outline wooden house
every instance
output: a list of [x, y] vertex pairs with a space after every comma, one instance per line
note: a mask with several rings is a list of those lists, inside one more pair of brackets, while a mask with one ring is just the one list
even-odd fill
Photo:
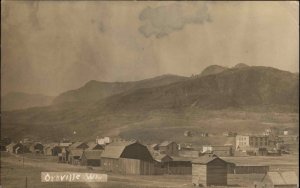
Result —
[[159, 145], [159, 149], [162, 154], [166, 154], [172, 156], [178, 156], [178, 152], [179, 152], [177, 143], [176, 143], [173, 141], [165, 141], [160, 144]]
[[254, 187], [257, 188], [297, 188], [299, 184], [298, 183], [298, 178], [294, 171], [288, 171], [286, 172], [268, 172], [260, 182], [254, 182]]
[[101, 166], [101, 155], [103, 151], [104, 150], [85, 150], [82, 155], [81, 160], [81, 165], [86, 166]]
[[44, 152], [44, 147], [42, 143], [38, 142], [34, 143], [32, 143], [28, 144], [30, 152], [34, 153], [43, 154]]
[[74, 149], [85, 149], [89, 148], [88, 144], [84, 142], [76, 142], [67, 147], [71, 150]]
[[84, 150], [80, 149], [71, 149], [70, 151], [69, 149], [68, 159], [68, 163], [74, 165], [78, 165], [80, 164], [82, 155]]
[[58, 156], [58, 154], [62, 152], [62, 147], [60, 147], [58, 143], [51, 143], [49, 144], [45, 144], [44, 147], [44, 155], [53, 156]]
[[94, 142], [91, 142], [86, 145], [90, 146], [85, 150], [104, 150], [104, 146]]
[[231, 146], [215, 145], [211, 146], [203, 146], [202, 154], [203, 153], [208, 153], [206, 152], [212, 153], [218, 156], [224, 157], [233, 156], [234, 150], [233, 152], [233, 147]]
[[136, 141], [133, 142], [124, 141], [120, 142], [114, 142], [106, 146], [106, 147], [102, 154], [101, 159], [101, 165], [105, 171], [110, 172], [124, 174], [146, 175], [150, 175], [154, 174], [154, 161], [152, 156], [147, 147]]
[[13, 152], [17, 154], [25, 153], [29, 153], [30, 151], [27, 145], [20, 143], [18, 143], [14, 145], [13, 148]]
[[156, 151], [159, 150], [159, 144], [152, 144], [150, 147], [151, 149]]
[[180, 175], [191, 175], [192, 173], [192, 167], [191, 158], [181, 157], [171, 157], [174, 159], [171, 161], [165, 162], [164, 165], [166, 170], [167, 170], [165, 174]]
[[267, 165], [252, 164], [246, 163], [248, 164], [237, 162], [233, 159], [228, 161], [227, 160], [228, 166], [228, 174], [267, 174], [269, 170], [269, 166]]
[[199, 151], [191, 150], [180, 150], [179, 152], [179, 156], [182, 157], [199, 157], [199, 153], [201, 153]]
[[209, 186], [213, 185], [222, 186], [226, 186], [227, 184], [227, 166], [228, 166], [227, 162], [215, 156], [204, 156], [192, 161], [192, 182], [194, 185], [201, 186]]

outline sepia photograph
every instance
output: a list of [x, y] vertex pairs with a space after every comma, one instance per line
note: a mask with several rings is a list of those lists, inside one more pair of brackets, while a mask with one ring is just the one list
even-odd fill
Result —
[[199, 187], [224, 188], [299, 188], [299, 1], [116, 1], [76, 0], [2, 0], [1, 5], [1, 129], [0, 188], [195, 188]]

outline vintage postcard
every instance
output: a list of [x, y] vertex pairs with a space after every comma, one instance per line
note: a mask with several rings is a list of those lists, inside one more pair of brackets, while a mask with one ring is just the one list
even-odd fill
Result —
[[177, 188], [210, 187], [299, 188], [299, 10], [299, 1], [80, 1], [19, 1], [3, 0], [1, 4], [1, 174], [0, 188]]

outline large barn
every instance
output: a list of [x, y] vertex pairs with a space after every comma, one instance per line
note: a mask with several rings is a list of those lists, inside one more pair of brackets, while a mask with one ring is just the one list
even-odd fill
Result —
[[115, 142], [108, 145], [105, 149], [102, 154], [101, 161], [101, 165], [105, 171], [110, 172], [124, 174], [146, 175], [150, 175], [154, 174], [154, 161], [147, 147], [136, 141], [132, 142], [124, 141], [122, 142]]
[[192, 182], [194, 185], [201, 186], [209, 186], [213, 185], [220, 186], [226, 186], [227, 184], [227, 162], [223, 160], [216, 156], [204, 156], [192, 161]]

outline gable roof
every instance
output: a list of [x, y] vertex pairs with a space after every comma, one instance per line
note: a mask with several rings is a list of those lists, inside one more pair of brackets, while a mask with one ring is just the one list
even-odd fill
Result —
[[159, 162], [170, 161], [172, 161], [173, 160], [171, 156], [170, 158], [170, 156], [166, 154], [161, 154], [157, 153], [154, 155], [152, 155], [155, 160]]
[[161, 146], [167, 146], [171, 144], [172, 143], [173, 143], [177, 144], [173, 141], [163, 141], [163, 142], [158, 145]]
[[101, 150], [87, 150], [83, 152], [82, 156], [85, 156], [86, 159], [99, 159], [99, 160], [101, 159], [101, 155], [103, 151]]
[[215, 160], [218, 160], [216, 159], [223, 161], [221, 162], [227, 163], [227, 162], [220, 158], [215, 155], [209, 156], [210, 155], [205, 155], [203, 156], [198, 158], [192, 161], [192, 163], [199, 164], [206, 164], [210, 163]]
[[74, 143], [68, 147], [72, 148], [77, 148], [83, 144], [87, 144], [83, 142], [76, 142]]
[[296, 172], [290, 171], [286, 171], [288, 172], [268, 172], [267, 175], [269, 179], [273, 185], [297, 185], [298, 183], [298, 179], [295, 173]]
[[69, 157], [70, 156], [80, 156], [81, 158], [83, 151], [82, 149], [73, 149], [71, 150], [70, 151]]
[[62, 142], [58, 144], [58, 146], [63, 147], [67, 147], [73, 144], [71, 143], [66, 143]]
[[135, 141], [123, 141], [121, 142], [115, 142], [111, 143], [108, 145], [106, 147], [102, 154], [102, 157], [107, 158], [116, 158], [114, 159], [120, 158], [121, 155], [126, 147], [135, 143], [139, 143]]
[[99, 144], [94, 142], [89, 142], [91, 143], [86, 144], [90, 147], [86, 149], [88, 150], [92, 150], [97, 149], [104, 150], [104, 147], [103, 146]]

